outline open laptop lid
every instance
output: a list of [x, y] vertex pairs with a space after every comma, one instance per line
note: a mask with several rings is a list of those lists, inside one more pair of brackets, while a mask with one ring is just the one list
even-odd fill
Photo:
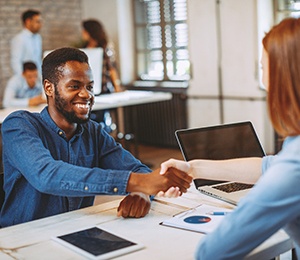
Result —
[[[186, 161], [197, 159], [205, 159], [218, 160], [247, 157], [263, 157], [265, 154], [252, 123], [249, 121], [198, 128], [177, 130], [175, 135], [183, 156]], [[195, 182], [196, 187], [204, 185], [211, 185], [220, 182], [198, 179]]]

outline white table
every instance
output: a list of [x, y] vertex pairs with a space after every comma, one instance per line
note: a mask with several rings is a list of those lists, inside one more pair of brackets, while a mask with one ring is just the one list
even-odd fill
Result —
[[[141, 259], [145, 260], [162, 259], [194, 259], [194, 253], [197, 245], [204, 234], [173, 228], [162, 226], [159, 223], [165, 219], [184, 210], [198, 205], [203, 203], [227, 207], [232, 207], [228, 204], [202, 195], [192, 188], [188, 193], [177, 199], [159, 199], [152, 202], [151, 211], [146, 217], [139, 219], [125, 219], [116, 217], [116, 210], [119, 204], [119, 200], [114, 201], [83, 209], [46, 218], [6, 228], [0, 229], [0, 259], [11, 259], [9, 256], [15, 257], [15, 259], [83, 259], [82, 256], [52, 240], [51, 237], [93, 226], [97, 226], [129, 239], [132, 239], [145, 245], [145, 249], [138, 251], [120, 257], [117, 259], [130, 260]], [[250, 253], [246, 259], [264, 260], [273, 258], [289, 250], [293, 247], [292, 242], [283, 230], [281, 230]]]
[[[95, 98], [95, 103], [92, 110], [99, 110], [115, 108], [129, 106], [144, 104], [163, 101], [169, 100], [172, 98], [172, 94], [168, 92], [139, 91], [127, 90], [126, 91], [97, 96]], [[0, 125], [8, 115], [14, 111], [19, 110], [27, 110], [31, 112], [39, 112], [46, 106], [44, 105], [33, 107], [17, 107], [0, 109]]]

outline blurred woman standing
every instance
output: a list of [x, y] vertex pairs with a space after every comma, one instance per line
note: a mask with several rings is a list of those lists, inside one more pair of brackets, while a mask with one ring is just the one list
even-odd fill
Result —
[[103, 57], [102, 83], [101, 95], [102, 94], [121, 91], [120, 82], [117, 71], [115, 58], [115, 54], [112, 43], [108, 41], [107, 35], [103, 26], [99, 21], [93, 19], [82, 21], [82, 28], [83, 26], [82, 34], [82, 38], [84, 42], [83, 48], [95, 48], [100, 47], [104, 50]]
[[[115, 54], [112, 42], [109, 42], [106, 32], [102, 23], [97, 20], [93, 19], [89, 19], [82, 22], [82, 32], [83, 48], [94, 48], [101, 47], [103, 50], [103, 58], [102, 79], [101, 94], [107, 94], [122, 91], [121, 87], [115, 58]], [[102, 123], [105, 130], [110, 133], [115, 130], [116, 126], [112, 121], [110, 110], [104, 110], [95, 112], [91, 115], [92, 119], [101, 123]]]

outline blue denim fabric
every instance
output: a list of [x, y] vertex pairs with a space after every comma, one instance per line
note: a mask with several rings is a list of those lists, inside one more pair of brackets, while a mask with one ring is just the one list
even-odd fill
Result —
[[90, 120], [87, 124], [79, 125], [76, 133], [71, 140], [67, 140], [64, 132], [53, 122], [46, 107], [41, 113], [30, 113], [26, 111], [17, 111], [7, 117], [2, 126], [3, 148], [4, 180], [5, 199], [0, 216], [0, 225], [3, 227], [17, 224], [81, 208], [93, 205], [94, 195], [105, 194], [122, 195], [126, 194], [127, 182], [131, 172], [150, 172], [149, 168], [144, 165], [125, 150], [95, 122]]

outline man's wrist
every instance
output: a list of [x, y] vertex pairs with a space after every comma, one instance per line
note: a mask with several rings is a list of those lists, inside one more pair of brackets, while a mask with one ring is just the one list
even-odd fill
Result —
[[131, 192], [129, 193], [136, 192], [140, 192], [145, 194], [149, 194], [146, 191], [146, 186], [143, 184], [148, 182], [145, 180], [146, 176], [146, 174], [141, 174], [132, 172], [128, 180], [127, 187], [127, 192]]

